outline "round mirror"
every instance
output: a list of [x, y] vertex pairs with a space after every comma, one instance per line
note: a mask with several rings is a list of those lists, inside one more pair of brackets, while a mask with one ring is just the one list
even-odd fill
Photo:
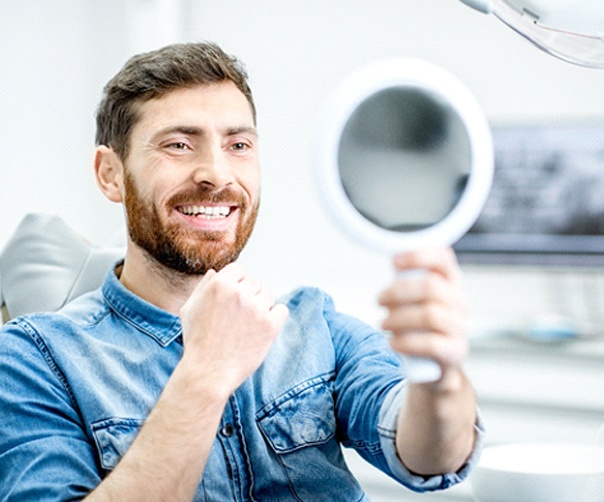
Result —
[[328, 99], [319, 122], [317, 173], [319, 187], [324, 203], [336, 220], [354, 240], [378, 250], [396, 252], [451, 245], [469, 229], [479, 215], [490, 189], [493, 170], [493, 146], [488, 121], [474, 97], [460, 81], [440, 68], [422, 60], [392, 60], [375, 63], [359, 70], [344, 81]]
[[[493, 174], [493, 144], [488, 121], [474, 97], [460, 81], [440, 68], [421, 60], [394, 60], [375, 63], [359, 70], [343, 82], [329, 98], [320, 118], [317, 145], [317, 179], [324, 203], [339, 224], [354, 240], [372, 248], [392, 253], [452, 245], [470, 228], [478, 217], [489, 193]], [[411, 381], [422, 382], [437, 380], [441, 375], [440, 367], [433, 361], [409, 358], [407, 362], [407, 376]]]

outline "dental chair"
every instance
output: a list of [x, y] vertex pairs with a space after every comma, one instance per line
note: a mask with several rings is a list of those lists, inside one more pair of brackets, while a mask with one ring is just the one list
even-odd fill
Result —
[[67, 226], [59, 216], [40, 214], [28, 214], [22, 221], [0, 254], [0, 304], [2, 308], [2, 323], [27, 313], [57, 310], [73, 299], [100, 286], [106, 273], [115, 262], [125, 256], [125, 248], [101, 248], [93, 246]]

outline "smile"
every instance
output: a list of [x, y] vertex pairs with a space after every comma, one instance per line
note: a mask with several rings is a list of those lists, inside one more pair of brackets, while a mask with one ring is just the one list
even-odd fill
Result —
[[219, 219], [228, 217], [231, 213], [233, 207], [227, 206], [181, 206], [176, 209], [180, 212], [188, 216], [192, 216], [207, 219]]

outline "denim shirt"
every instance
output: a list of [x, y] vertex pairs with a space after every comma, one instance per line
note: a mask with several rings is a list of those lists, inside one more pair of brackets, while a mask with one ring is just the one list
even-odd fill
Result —
[[[396, 416], [404, 395], [405, 382], [399, 360], [380, 333], [356, 319], [336, 312], [331, 299], [318, 289], [302, 288], [283, 298], [291, 313], [269, 354], [258, 370], [236, 390], [226, 405], [195, 501], [367, 501], [366, 495], [345, 464], [340, 445], [355, 448], [363, 458], [414, 491], [443, 489], [465, 478], [477, 458], [481, 440], [477, 440], [474, 453], [459, 472], [430, 477], [413, 476], [398, 460], [394, 444]], [[80, 297], [56, 313], [32, 314], [9, 322], [0, 331], [0, 501], [78, 500], [90, 492], [112, 471], [136, 437], [183, 353], [180, 319], [140, 299], [123, 287], [111, 270], [100, 289]], [[477, 425], [479, 439], [483, 430]]]

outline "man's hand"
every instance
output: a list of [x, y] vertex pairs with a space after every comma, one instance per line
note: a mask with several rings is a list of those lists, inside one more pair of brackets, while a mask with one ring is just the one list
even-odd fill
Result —
[[159, 399], [132, 445], [114, 470], [86, 499], [90, 502], [120, 500], [144, 501], [155, 500], [192, 500], [197, 489], [214, 441], [226, 402], [239, 385], [263, 362], [289, 313], [285, 305], [275, 305], [273, 297], [262, 289], [257, 282], [247, 277], [243, 268], [235, 263], [217, 272], [211, 271], [202, 278], [181, 310], [184, 350], [183, 357], [172, 374]]
[[379, 298], [379, 302], [388, 309], [388, 314], [383, 323], [383, 328], [393, 333], [391, 344], [394, 350], [407, 355], [426, 357], [437, 361], [443, 370], [441, 379], [434, 383], [411, 385], [408, 390], [407, 399], [399, 413], [396, 443], [399, 457], [410, 471], [424, 475], [430, 475], [454, 472], [462, 466], [470, 454], [475, 440], [476, 400], [473, 388], [461, 369], [460, 365], [468, 350], [468, 341], [465, 332], [466, 309], [461, 297], [461, 273], [453, 251], [449, 249], [440, 249], [397, 255], [393, 261], [398, 271], [421, 269], [427, 272], [406, 277], [402, 274]]
[[181, 310], [185, 356], [194, 358], [198, 367], [203, 368], [204, 374], [211, 374], [228, 396], [262, 364], [288, 316], [289, 312], [286, 306], [275, 303], [274, 296], [263, 290], [258, 282], [248, 277], [243, 267], [236, 263], [231, 263], [219, 272], [209, 271], [199, 283]]
[[465, 331], [466, 310], [461, 291], [461, 273], [453, 251], [449, 249], [433, 249], [398, 255], [394, 258], [394, 264], [398, 272], [421, 269], [426, 273], [412, 274], [407, 277], [403, 273], [379, 296], [379, 303], [388, 309], [388, 313], [382, 324], [383, 329], [390, 331], [393, 335], [391, 343], [394, 350], [406, 355], [426, 357], [437, 361], [443, 369], [443, 373], [450, 367], [459, 365], [468, 352], [468, 343]]

